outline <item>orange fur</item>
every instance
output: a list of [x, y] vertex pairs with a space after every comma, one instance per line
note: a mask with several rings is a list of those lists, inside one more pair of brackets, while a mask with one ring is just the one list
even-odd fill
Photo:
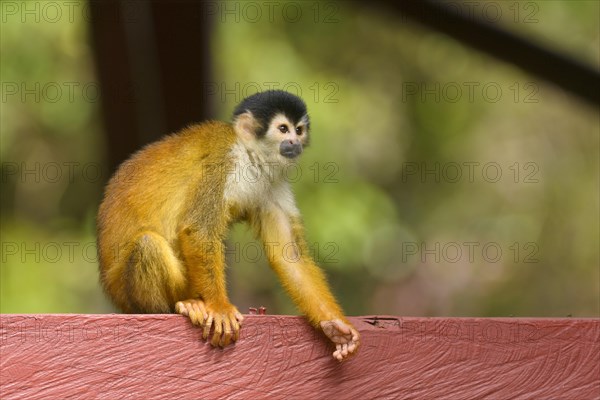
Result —
[[[109, 183], [97, 218], [101, 281], [107, 293], [118, 307], [125, 312], [173, 312], [176, 300], [201, 297], [223, 303], [228, 303], [224, 280], [224, 259], [219, 247], [226, 235], [229, 221], [223, 200], [224, 181], [220, 176], [222, 168], [229, 168], [228, 152], [237, 138], [231, 126], [221, 122], [210, 122], [191, 127], [147, 146], [121, 165]], [[127, 273], [142, 267], [161, 282], [140, 278], [141, 274]], [[133, 256], [136, 248], [146, 256], [137, 261]], [[210, 244], [219, 244], [212, 247], [211, 258], [200, 249], [211, 248]], [[155, 240], [137, 240], [146, 233]], [[163, 252], [152, 251], [151, 248], [162, 248]], [[159, 291], [156, 285], [163, 285]], [[149, 298], [143, 298], [146, 292]]]
[[277, 274], [284, 288], [299, 309], [309, 320], [313, 326], [318, 327], [320, 322], [335, 319], [347, 321], [329, 288], [322, 270], [316, 266], [310, 256], [308, 247], [304, 239], [303, 228], [299, 217], [288, 216], [282, 209], [274, 205], [264, 210], [253, 223], [265, 246], [265, 250], [270, 264]]
[[[257, 167], [251, 171], [264, 171], [265, 159], [286, 163], [276, 150], [272, 151], [268, 146], [279, 146], [279, 139], [272, 134], [265, 139], [255, 139], [239, 122], [244, 120], [251, 130], [251, 123], [241, 118], [236, 126], [218, 121], [189, 127], [144, 148], [122, 164], [108, 184], [97, 218], [101, 281], [106, 292], [118, 308], [125, 312], [156, 313], [179, 312], [190, 317], [193, 323], [205, 327], [204, 338], [208, 335], [214, 312], [215, 330], [213, 344], [227, 345], [232, 337], [235, 341], [242, 317], [227, 299], [223, 242], [230, 224], [239, 220], [249, 221], [264, 242], [269, 261], [294, 302], [316, 328], [322, 328], [327, 323], [326, 332], [338, 347], [338, 360], [358, 349], [358, 334], [348, 323], [330, 290], [323, 273], [315, 264], [308, 253], [300, 217], [288, 184], [275, 169], [251, 182], [235, 180], [231, 172], [236, 167]], [[335, 341], [345, 335], [341, 343]], [[226, 339], [218, 339], [222, 333]]]

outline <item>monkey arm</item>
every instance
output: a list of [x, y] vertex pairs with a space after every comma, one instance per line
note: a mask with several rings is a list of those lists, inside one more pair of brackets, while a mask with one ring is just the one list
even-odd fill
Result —
[[338, 319], [347, 322], [340, 307], [337, 303], [329, 288], [323, 271], [315, 264], [310, 255], [308, 247], [304, 239], [302, 224], [299, 217], [288, 216], [277, 204], [266, 208], [260, 212], [258, 224], [259, 235], [264, 243], [269, 262], [281, 281], [283, 286], [302, 313], [306, 315], [313, 326], [320, 327], [320, 322]]
[[360, 344], [360, 334], [346, 319], [331, 292], [322, 271], [314, 262], [308, 253], [308, 248], [304, 238], [302, 225], [299, 217], [289, 215], [277, 205], [273, 205], [264, 209], [260, 212], [258, 221], [250, 221], [256, 226], [265, 246], [267, 255], [272, 267], [280, 278], [283, 286], [290, 295], [296, 305], [306, 316], [313, 326], [320, 328], [336, 347], [333, 357], [340, 361], [346, 360], [356, 354]]

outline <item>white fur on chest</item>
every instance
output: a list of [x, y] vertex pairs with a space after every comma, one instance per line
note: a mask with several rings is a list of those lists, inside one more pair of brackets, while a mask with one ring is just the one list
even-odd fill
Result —
[[228, 205], [242, 210], [257, 209], [277, 205], [290, 215], [296, 215], [298, 211], [295, 204], [294, 197], [289, 184], [284, 178], [281, 172], [281, 166], [273, 162], [268, 162], [261, 158], [259, 152], [250, 151], [239, 141], [233, 147], [230, 154], [233, 161], [233, 168], [227, 173], [224, 196]]

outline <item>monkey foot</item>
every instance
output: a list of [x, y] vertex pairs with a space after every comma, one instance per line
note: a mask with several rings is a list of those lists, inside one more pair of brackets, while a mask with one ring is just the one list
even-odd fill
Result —
[[225, 347], [239, 338], [239, 333], [243, 316], [232, 304], [216, 304], [206, 303], [199, 299], [189, 299], [191, 300], [180, 301], [175, 304], [175, 311], [180, 314], [189, 317], [191, 322], [195, 325], [203, 328], [203, 339], [208, 339], [212, 328], [213, 332], [211, 342], [213, 346]]
[[357, 330], [347, 323], [346, 323], [339, 319], [336, 319], [328, 321], [322, 321], [320, 324], [323, 331], [328, 338], [335, 344], [336, 348], [332, 356], [339, 361], [344, 361], [355, 355], [360, 344], [360, 336]]

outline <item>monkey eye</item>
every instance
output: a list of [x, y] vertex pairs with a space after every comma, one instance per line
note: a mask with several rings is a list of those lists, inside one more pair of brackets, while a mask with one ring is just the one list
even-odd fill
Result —
[[302, 127], [296, 127], [296, 129], [295, 130], [297, 135], [301, 135], [302, 133]]
[[287, 133], [289, 130], [287, 125], [283, 124], [278, 127], [278, 129], [283, 133]]

